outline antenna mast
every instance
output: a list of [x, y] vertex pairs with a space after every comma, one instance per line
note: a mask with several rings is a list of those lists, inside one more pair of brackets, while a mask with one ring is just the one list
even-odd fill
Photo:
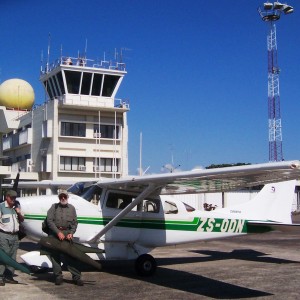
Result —
[[283, 161], [282, 140], [282, 130], [280, 106], [279, 77], [280, 70], [278, 66], [277, 57], [277, 48], [276, 29], [275, 22], [280, 19], [281, 13], [288, 14], [293, 13], [293, 7], [279, 2], [265, 2], [262, 8], [258, 8], [258, 11], [263, 21], [268, 22], [269, 24], [269, 32], [267, 38], [268, 62], [268, 116], [269, 138], [269, 161]]
[[48, 37], [48, 49], [47, 58], [46, 73], [50, 72], [49, 71], [49, 65], [50, 53], [50, 49], [51, 37], [49, 32]]

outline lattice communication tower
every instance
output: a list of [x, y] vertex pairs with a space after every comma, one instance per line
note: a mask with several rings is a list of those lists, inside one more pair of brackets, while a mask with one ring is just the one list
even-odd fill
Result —
[[257, 9], [263, 21], [268, 22], [270, 26], [267, 38], [268, 62], [268, 116], [269, 138], [269, 161], [283, 161], [282, 140], [282, 128], [280, 106], [279, 75], [280, 71], [277, 60], [277, 51], [276, 28], [275, 22], [279, 20], [282, 13], [289, 14], [293, 12], [293, 7], [279, 2], [265, 2], [262, 8]]

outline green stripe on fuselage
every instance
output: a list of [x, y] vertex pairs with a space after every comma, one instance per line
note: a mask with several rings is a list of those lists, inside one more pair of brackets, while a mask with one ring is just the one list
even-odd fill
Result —
[[[178, 231], [210, 232], [231, 233], [247, 233], [248, 231], [247, 221], [242, 219], [234, 219], [194, 217], [192, 220], [188, 221], [179, 220], [155, 219], [142, 219], [124, 218], [115, 225], [118, 227], [122, 227], [142, 229], [171, 230]], [[94, 217], [84, 217], [78, 216], [78, 224], [103, 225], [101, 226], [108, 224], [112, 219], [112, 217], [106, 217], [102, 218]], [[47, 216], [43, 215], [25, 214], [25, 220], [36, 220], [43, 221]]]

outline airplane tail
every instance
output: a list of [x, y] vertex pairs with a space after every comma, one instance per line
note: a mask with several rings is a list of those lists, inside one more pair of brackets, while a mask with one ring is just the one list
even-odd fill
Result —
[[292, 224], [291, 213], [294, 196], [296, 180], [292, 180], [288, 181], [270, 184], [266, 184], [253, 200], [250, 201], [243, 204], [228, 208], [229, 213], [239, 212], [240, 216], [250, 221], [259, 222], [277, 222], [287, 224]]

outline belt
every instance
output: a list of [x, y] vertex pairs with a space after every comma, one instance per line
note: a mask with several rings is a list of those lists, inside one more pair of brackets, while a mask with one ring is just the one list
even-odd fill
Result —
[[58, 227], [59, 230], [68, 230], [68, 228], [66, 227]]
[[7, 232], [3, 230], [0, 229], [0, 232], [11, 235], [16, 235], [19, 233], [17, 232]]

